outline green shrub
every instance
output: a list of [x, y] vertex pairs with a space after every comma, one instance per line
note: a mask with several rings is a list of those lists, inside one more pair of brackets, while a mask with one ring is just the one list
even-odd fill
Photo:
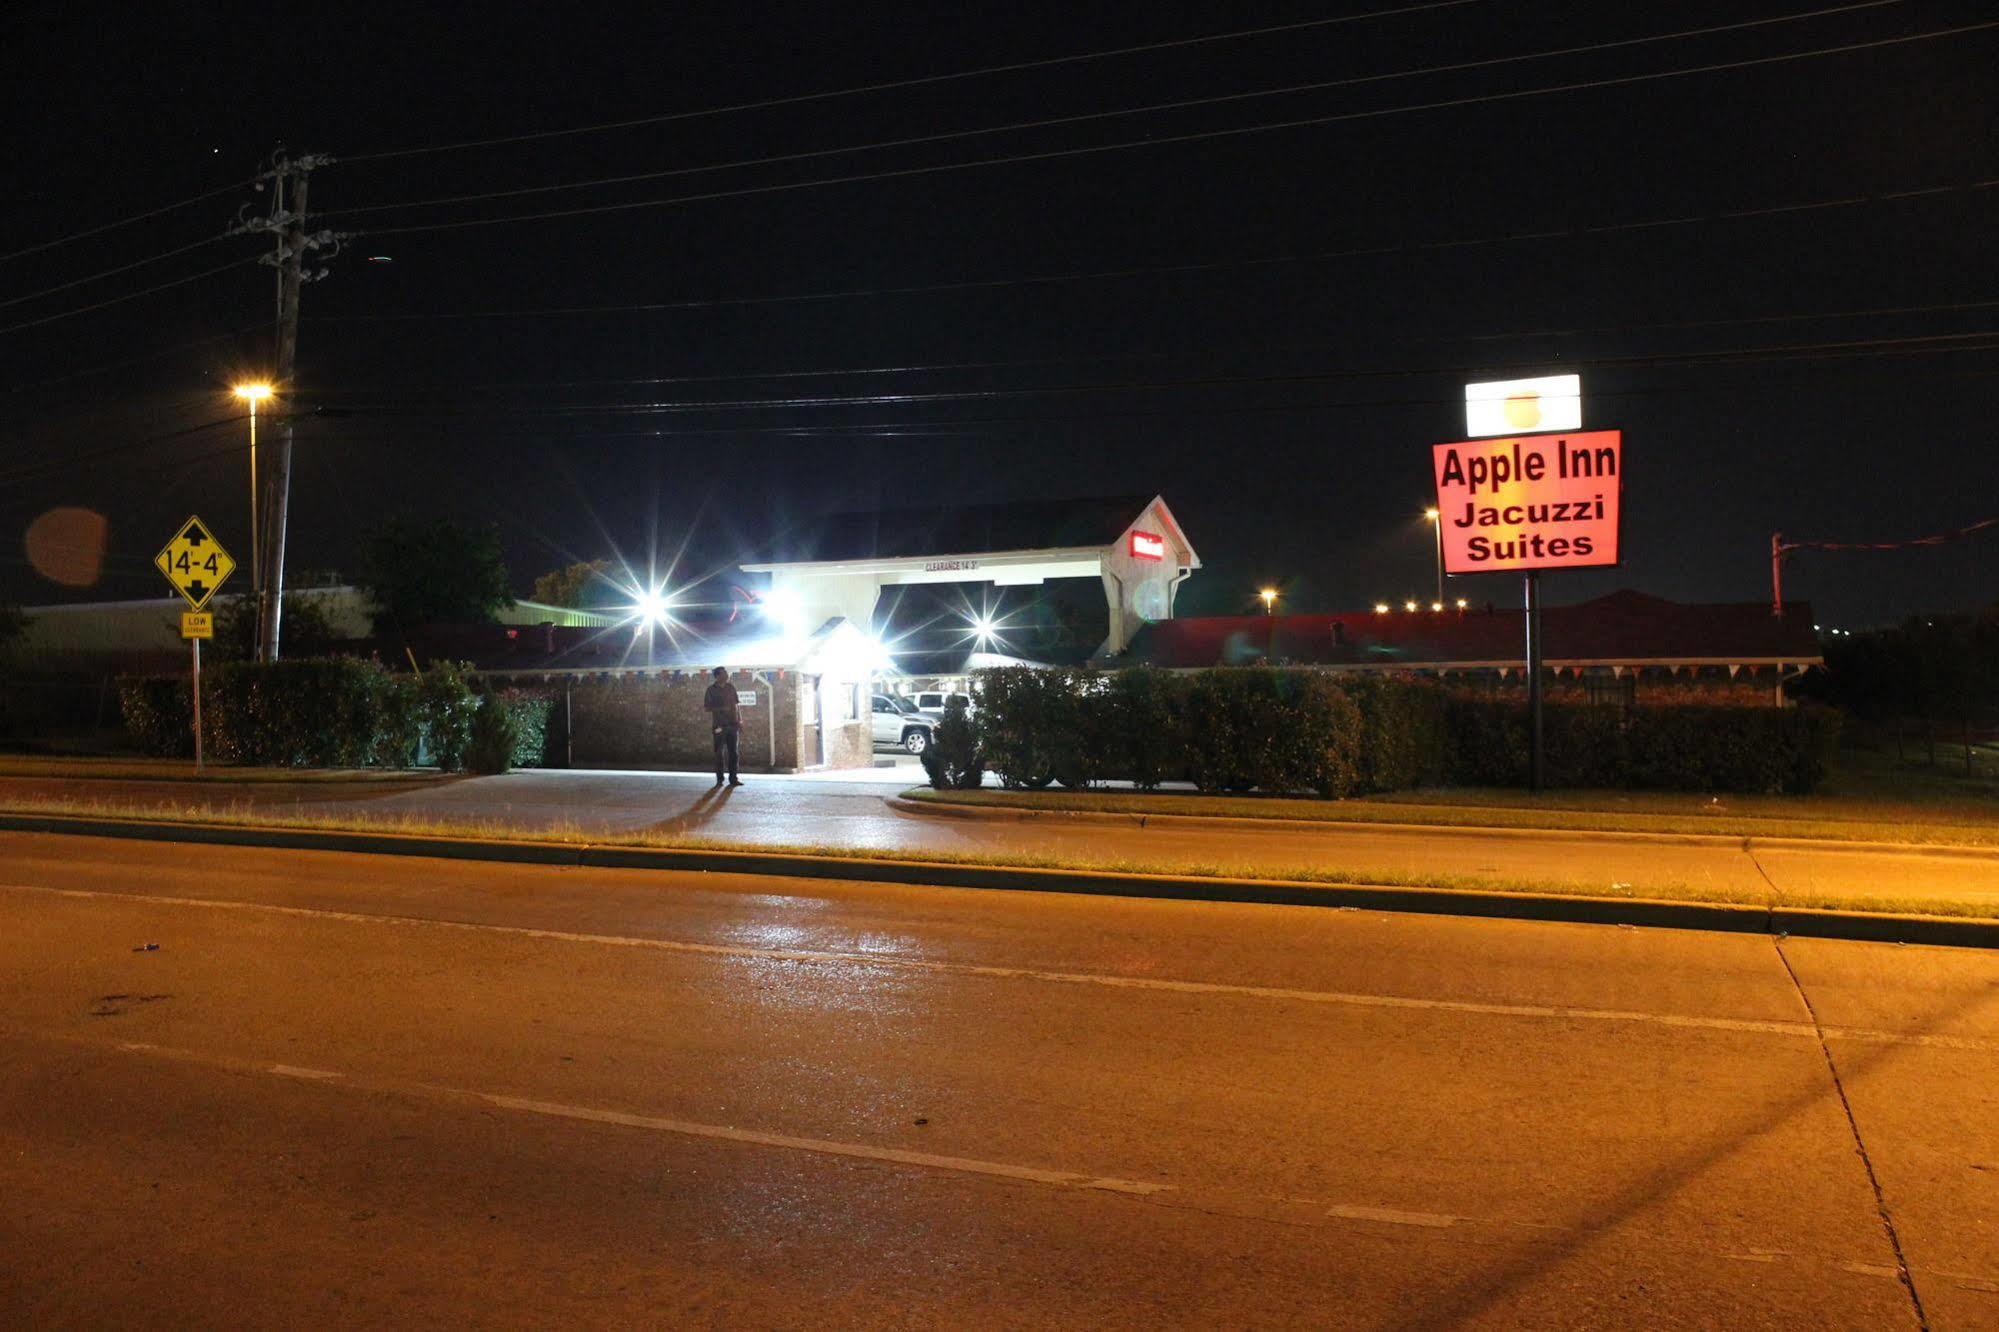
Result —
[[519, 729], [507, 704], [497, 693], [489, 691], [481, 695], [472, 716], [464, 762], [468, 771], [488, 775], [507, 772], [512, 765], [514, 750], [519, 737]]
[[553, 692], [515, 687], [504, 687], [492, 691], [506, 710], [515, 732], [515, 738], [509, 757], [511, 767], [551, 767], [548, 751], [555, 698]]
[[193, 752], [191, 691], [187, 680], [173, 677], [123, 677], [118, 680], [118, 693], [124, 728], [133, 747], [147, 755], [161, 757], [191, 757]]
[[1025, 667], [1003, 667], [982, 671], [976, 687], [980, 714], [979, 740], [986, 765], [1010, 788], [1046, 786], [1054, 777], [1059, 749], [1067, 742], [1061, 733], [1066, 709], [1066, 681], [1061, 673]]
[[422, 734], [424, 746], [432, 763], [444, 772], [457, 771], [463, 769], [471, 735], [472, 719], [479, 706], [466, 677], [467, 667], [447, 661], [434, 662], [419, 678], [414, 690], [414, 713]]
[[[1839, 733], [1839, 714], [1823, 708], [1762, 709], [1720, 706], [1660, 706], [1623, 709], [1551, 704], [1544, 709], [1544, 739], [1547, 785], [1560, 788], [1612, 788], [1806, 794], [1818, 789], [1828, 774]], [[1455, 784], [1517, 786], [1528, 784], [1531, 755], [1527, 705], [1453, 698], [1447, 706], [1446, 776]]]
[[919, 756], [931, 784], [935, 789], [974, 789], [982, 784], [984, 768], [975, 725], [971, 720], [962, 699], [954, 695], [947, 699], [943, 719], [937, 727], [933, 743]]
[[1105, 698], [1109, 736], [1107, 742], [1111, 775], [1129, 780], [1140, 790], [1154, 790], [1162, 781], [1179, 780], [1186, 770], [1184, 720], [1188, 689], [1183, 679], [1154, 667], [1129, 667], [1109, 676]]
[[1358, 708], [1361, 730], [1358, 756], [1360, 767], [1359, 790], [1381, 792], [1437, 784], [1444, 770], [1445, 696], [1440, 688], [1429, 682], [1371, 674], [1338, 676], [1340, 685]]

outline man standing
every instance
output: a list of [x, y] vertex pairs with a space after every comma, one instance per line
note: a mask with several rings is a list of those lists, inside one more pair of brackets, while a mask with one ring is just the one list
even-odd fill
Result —
[[705, 691], [704, 706], [712, 716], [713, 744], [716, 769], [716, 786], [723, 786], [725, 779], [730, 786], [742, 785], [738, 774], [738, 735], [740, 727], [737, 692], [729, 681], [727, 668], [719, 666], [713, 669], [713, 681]]

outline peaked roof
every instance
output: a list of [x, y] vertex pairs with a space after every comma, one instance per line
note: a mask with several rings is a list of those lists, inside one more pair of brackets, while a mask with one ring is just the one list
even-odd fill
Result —
[[[1176, 668], [1264, 663], [1410, 669], [1519, 662], [1524, 654], [1524, 611], [1514, 607], [1406, 611], [1399, 608], [1383, 614], [1371, 610], [1328, 615], [1240, 616], [1173, 619], [1147, 625], [1136, 635], [1125, 660]], [[1623, 589], [1579, 605], [1544, 608], [1545, 660], [1565, 663], [1752, 662], [1819, 663], [1822, 658], [1808, 603], [1790, 602], [1779, 620], [1765, 603], [1682, 604]]]
[[1147, 494], [980, 505], [832, 513], [802, 527], [796, 535], [774, 543], [759, 559], [760, 563], [827, 562], [1104, 546], [1116, 541], [1156, 498]]

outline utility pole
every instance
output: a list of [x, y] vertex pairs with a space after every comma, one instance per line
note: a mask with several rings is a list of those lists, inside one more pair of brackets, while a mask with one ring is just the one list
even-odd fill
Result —
[[278, 235], [277, 250], [263, 261], [277, 268], [276, 386], [281, 404], [276, 455], [258, 499], [263, 521], [255, 523], [258, 547], [255, 563], [262, 575], [257, 592], [257, 661], [278, 660], [290, 483], [294, 436], [294, 411], [291, 398], [295, 385], [300, 297], [304, 283], [326, 276], [326, 270], [308, 271], [306, 262], [310, 251], [337, 244], [334, 233], [308, 231], [308, 191], [310, 171], [333, 160], [322, 153], [289, 158], [280, 151], [271, 174], [276, 189], [271, 215], [238, 223], [241, 232], [271, 231]]

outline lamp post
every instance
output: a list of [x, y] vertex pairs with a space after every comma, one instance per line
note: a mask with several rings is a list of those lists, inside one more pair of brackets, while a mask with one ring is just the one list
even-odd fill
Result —
[[1263, 604], [1265, 615], [1274, 615], [1274, 604], [1279, 594], [1275, 588], [1265, 587], [1259, 591], [1258, 595]]
[[1424, 515], [1432, 524], [1435, 531], [1436, 568], [1435, 581], [1436, 593], [1435, 600], [1438, 604], [1443, 602], [1443, 554], [1440, 511], [1433, 507], [1425, 510]]
[[250, 547], [252, 564], [251, 581], [253, 597], [260, 598], [262, 588], [258, 536], [257, 444], [257, 411], [259, 403], [270, 396], [272, 392], [270, 385], [263, 383], [238, 385], [233, 391], [235, 396], [248, 404], [250, 429], [249, 458], [250, 502]]

